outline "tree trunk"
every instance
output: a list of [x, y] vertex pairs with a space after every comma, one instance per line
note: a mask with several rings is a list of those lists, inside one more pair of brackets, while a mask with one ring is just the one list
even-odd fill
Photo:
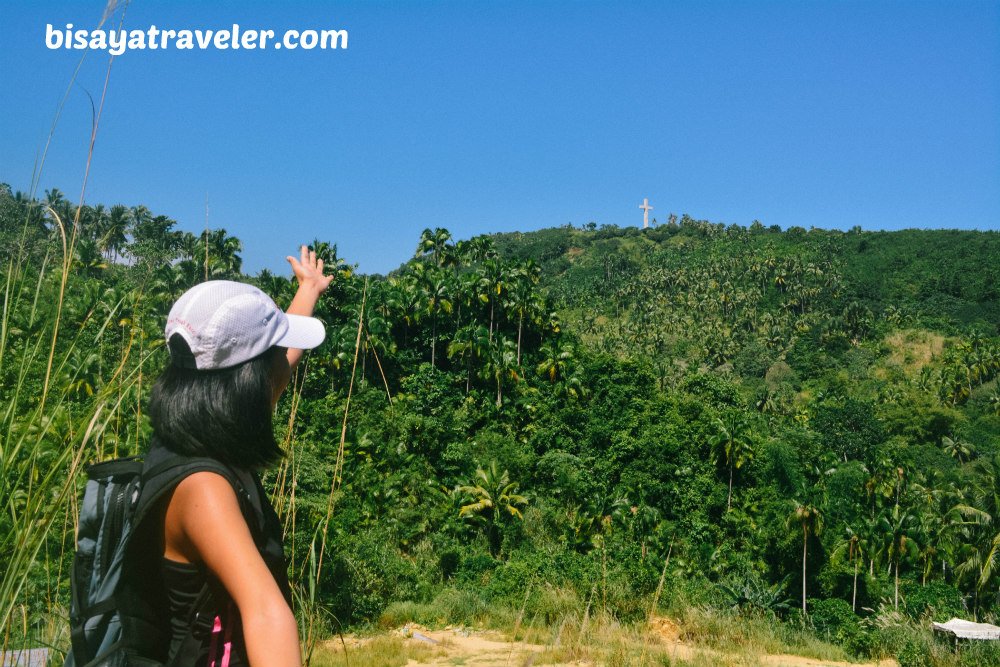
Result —
[[432, 324], [432, 357], [431, 361], [432, 365], [432, 368], [435, 368], [435, 361], [436, 339], [436, 313]]
[[858, 564], [858, 560], [859, 559], [855, 558], [854, 567], [854, 578], [852, 600], [852, 611], [856, 613], [856, 602], [857, 584]]
[[806, 566], [807, 544], [807, 539], [808, 531], [804, 522], [803, 527], [804, 538], [803, 539], [803, 557], [802, 580], [802, 609], [804, 615], [806, 612]]
[[731, 509], [732, 485], [733, 483], [733, 466], [734, 465], [730, 464], [729, 488], [729, 492], [727, 502], [727, 511], [728, 513]]
[[364, 351], [362, 355], [362, 374], [360, 378], [360, 386], [361, 390], [364, 390], [365, 384], [366, 370], [367, 348], [366, 344]]
[[517, 348], [517, 363], [519, 367], [520, 365], [521, 343], [522, 333], [523, 313], [523, 309], [520, 314], [519, 321], [518, 333]]
[[899, 564], [897, 560], [895, 565], [894, 582], [894, 609], [898, 611], [898, 568]]

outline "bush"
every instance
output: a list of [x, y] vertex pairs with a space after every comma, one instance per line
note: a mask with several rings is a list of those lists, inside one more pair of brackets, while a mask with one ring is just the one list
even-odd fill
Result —
[[965, 667], [997, 667], [1000, 663], [1000, 646], [998, 642], [990, 641], [977, 641], [970, 644], [966, 647], [962, 648], [959, 653], [959, 664]]
[[415, 566], [394, 547], [396, 541], [382, 531], [371, 530], [345, 540], [338, 553], [332, 560], [332, 567], [325, 568], [321, 585], [323, 592], [332, 591], [324, 600], [336, 617], [346, 624], [362, 621], [371, 621], [379, 618], [390, 601], [420, 598], [419, 576]]
[[439, 563], [442, 579], [446, 581], [452, 577], [458, 569], [461, 562], [461, 555], [456, 549], [448, 549], [440, 554]]
[[819, 636], [840, 645], [849, 646], [856, 642], [858, 635], [862, 633], [858, 617], [854, 614], [849, 603], [842, 599], [835, 598], [821, 600], [809, 599], [809, 605], [812, 622]]
[[526, 563], [519, 561], [511, 561], [495, 569], [484, 590], [484, 594], [487, 599], [502, 606], [520, 609], [524, 603], [524, 597], [532, 574]]
[[963, 602], [963, 596], [957, 589], [941, 581], [935, 581], [925, 586], [913, 583], [901, 584], [900, 591], [905, 603], [906, 613], [915, 619], [927, 616], [932, 620], [938, 622], [945, 622], [954, 617], [962, 617], [966, 615], [967, 611]]
[[489, 608], [485, 601], [473, 591], [461, 590], [453, 588], [444, 588], [434, 599], [431, 605], [437, 615], [446, 619], [449, 623], [458, 624], [469, 624], [482, 619], [486, 614]]
[[896, 654], [896, 660], [900, 667], [926, 667], [929, 663], [930, 652], [927, 643], [918, 636], [910, 636], [904, 641], [903, 645]]
[[501, 564], [496, 560], [487, 554], [477, 554], [462, 560], [455, 577], [460, 583], [477, 587], [485, 586], [490, 581], [493, 571]]

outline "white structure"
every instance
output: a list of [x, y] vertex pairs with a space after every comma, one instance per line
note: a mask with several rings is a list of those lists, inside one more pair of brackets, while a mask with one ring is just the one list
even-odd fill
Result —
[[957, 639], [965, 639], [996, 640], [1000, 639], [1000, 627], [991, 624], [983, 623], [978, 623], [954, 618], [945, 623], [932, 622], [932, 628], [936, 631], [952, 634]]
[[644, 229], [648, 227], [648, 212], [654, 208], [648, 205], [648, 198], [644, 198], [643, 204], [638, 207], [644, 211]]

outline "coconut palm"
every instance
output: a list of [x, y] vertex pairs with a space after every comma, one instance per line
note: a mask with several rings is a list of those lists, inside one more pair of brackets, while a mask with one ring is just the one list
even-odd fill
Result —
[[955, 440], [945, 435], [942, 439], [942, 445], [945, 452], [954, 458], [958, 458], [960, 464], [962, 464], [967, 460], [975, 453], [975, 448], [971, 443], [959, 440]]
[[517, 505], [528, 505], [528, 500], [525, 496], [517, 494], [519, 483], [510, 481], [509, 471], [499, 472], [497, 463], [494, 459], [485, 470], [481, 467], [476, 470], [477, 483], [459, 487], [458, 491], [470, 495], [473, 502], [460, 507], [459, 517], [471, 516], [486, 524], [488, 539], [492, 555], [496, 556], [499, 552], [500, 546], [498, 527], [503, 518], [508, 517], [520, 519], [524, 517]]
[[433, 232], [429, 229], [423, 230], [414, 257], [419, 258], [427, 254], [431, 254], [434, 266], [440, 267], [453, 265], [455, 261], [454, 245], [448, 243], [452, 238], [450, 232], [443, 228], [436, 228]]
[[802, 612], [806, 614], [807, 586], [807, 546], [809, 534], [818, 535], [822, 532], [823, 524], [822, 516], [818, 508], [806, 502], [795, 501], [795, 506], [791, 513], [787, 516], [785, 524], [786, 530], [795, 527], [801, 527], [803, 538], [802, 573]]
[[449, 359], [457, 353], [466, 361], [466, 393], [468, 394], [470, 390], [473, 362], [473, 358], [482, 358], [490, 347], [488, 331], [485, 327], [470, 324], [458, 330], [449, 346], [448, 351]]
[[734, 470], [739, 468], [754, 457], [753, 434], [750, 426], [743, 416], [736, 412], [729, 412], [722, 418], [716, 418], [715, 423], [717, 431], [709, 440], [720, 461], [724, 460], [729, 472], [729, 491], [727, 501], [727, 513], [731, 508], [732, 491]]
[[106, 221], [100, 244], [102, 251], [111, 254], [112, 261], [117, 262], [120, 253], [126, 246], [128, 241], [127, 234], [129, 223], [129, 209], [123, 205], [118, 204], [110, 208]]
[[894, 608], [898, 610], [898, 591], [899, 569], [901, 561], [905, 558], [915, 558], [919, 550], [919, 545], [914, 537], [919, 529], [919, 522], [916, 516], [904, 510], [897, 503], [891, 514], [885, 514], [878, 518], [878, 525], [881, 535], [881, 542], [880, 553], [885, 556], [894, 572]]
[[502, 407], [502, 384], [507, 380], [520, 381], [520, 376], [516, 362], [515, 344], [503, 335], [496, 335], [489, 344], [488, 366], [483, 371], [495, 381], [497, 390], [496, 399], [497, 408]]

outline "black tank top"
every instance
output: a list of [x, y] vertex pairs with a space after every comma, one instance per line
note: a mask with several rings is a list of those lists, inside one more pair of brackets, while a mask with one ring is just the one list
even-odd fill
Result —
[[[221, 589], [203, 564], [183, 563], [165, 558], [161, 559], [161, 573], [168, 603], [170, 631], [170, 655], [175, 655], [187, 634], [192, 608], [206, 583]], [[245, 667], [249, 665], [242, 630], [242, 625], [238, 610], [222, 589], [216, 590], [216, 599], [220, 601], [210, 636], [203, 643], [195, 666], [222, 667]]]

